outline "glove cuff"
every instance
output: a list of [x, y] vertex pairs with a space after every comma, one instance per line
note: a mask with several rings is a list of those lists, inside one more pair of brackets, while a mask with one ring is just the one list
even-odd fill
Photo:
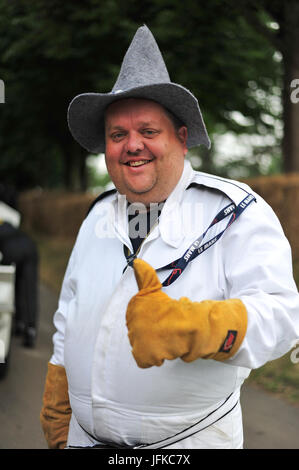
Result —
[[181, 307], [187, 315], [189, 326], [189, 331], [194, 333], [190, 335], [189, 342], [188, 353], [182, 356], [183, 361], [190, 362], [198, 358], [207, 359], [213, 359], [219, 361], [224, 361], [236, 354], [244, 339], [247, 328], [247, 313], [244, 303], [239, 299], [228, 299], [224, 301], [216, 301], [208, 300], [200, 302], [192, 302], [187, 299], [182, 298], [180, 301]]
[[214, 355], [213, 359], [219, 361], [225, 361], [237, 353], [244, 339], [246, 333], [248, 320], [246, 307], [240, 299], [230, 299], [223, 302], [224, 306], [222, 306], [223, 318], [219, 325], [222, 331], [220, 333], [223, 340], [218, 352]]
[[71, 416], [71, 409], [69, 401], [67, 376], [64, 367], [52, 364], [49, 361], [43, 398], [43, 406], [40, 415], [40, 420], [49, 448], [54, 449], [64, 448], [67, 441], [69, 423]]

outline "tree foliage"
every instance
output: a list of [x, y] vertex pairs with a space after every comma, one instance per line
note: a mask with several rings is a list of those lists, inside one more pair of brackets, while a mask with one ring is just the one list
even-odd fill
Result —
[[[271, 97], [276, 94], [279, 99], [283, 76], [282, 64], [277, 58], [277, 47], [249, 21], [243, 11], [247, 7], [269, 35], [274, 35], [271, 13], [266, 7], [270, 2], [259, 2], [263, 5], [257, 9], [256, 2], [243, 1], [242, 7], [231, 0], [190, 1], [164, 0], [139, 1], [135, 0], [83, 0], [79, 2], [54, 0], [0, 0], [0, 78], [4, 80], [6, 88], [5, 104], [0, 105], [0, 169], [2, 177], [22, 189], [38, 185], [51, 187], [61, 185], [73, 190], [86, 187], [86, 153], [73, 139], [68, 129], [66, 119], [67, 107], [74, 96], [85, 91], [109, 92], [115, 82], [122, 59], [137, 28], [144, 23], [151, 29], [161, 49], [172, 80], [189, 88], [198, 98], [210, 135], [229, 132], [265, 135], [274, 134], [275, 121], [281, 118], [281, 109], [273, 109]], [[213, 169], [213, 150], [202, 159], [202, 169]], [[233, 115], [236, 111], [247, 120], [236, 120]]]

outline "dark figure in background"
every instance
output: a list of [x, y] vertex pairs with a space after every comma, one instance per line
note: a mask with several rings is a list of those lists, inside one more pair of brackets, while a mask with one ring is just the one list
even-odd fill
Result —
[[[16, 268], [15, 299], [15, 326], [14, 331], [16, 335], [23, 335], [24, 340], [23, 344], [27, 347], [34, 347], [37, 333], [38, 297], [37, 287], [38, 281], [38, 254], [36, 246], [32, 239], [10, 221], [6, 220], [0, 210], [0, 258], [1, 264], [15, 264]], [[10, 208], [17, 210], [17, 194], [13, 187], [4, 184], [0, 184], [0, 201]]]

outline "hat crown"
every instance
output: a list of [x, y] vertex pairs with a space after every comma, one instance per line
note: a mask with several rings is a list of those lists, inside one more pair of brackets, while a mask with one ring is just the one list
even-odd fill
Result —
[[147, 86], [151, 84], [164, 83], [170, 83], [170, 78], [161, 53], [153, 35], [149, 29], [144, 25], [138, 29], [124, 57], [118, 77], [112, 90], [112, 93], [116, 93], [141, 86]]
[[189, 90], [180, 85], [170, 81], [169, 75], [161, 53], [153, 35], [146, 25], [142, 25], [136, 32], [123, 60], [118, 77], [110, 93], [84, 93], [75, 97], [70, 104], [68, 110], [68, 125], [73, 136], [81, 146], [90, 152], [98, 154], [105, 151], [105, 111], [109, 105], [118, 100], [132, 98], [151, 100], [163, 106], [170, 111], [184, 123], [188, 130], [187, 147], [191, 148], [197, 145], [203, 144], [210, 148], [210, 142], [197, 100]]

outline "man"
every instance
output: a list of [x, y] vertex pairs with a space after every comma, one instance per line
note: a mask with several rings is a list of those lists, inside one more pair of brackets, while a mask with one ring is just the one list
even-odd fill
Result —
[[242, 420], [239, 399], [241, 385], [251, 370], [288, 352], [299, 335], [299, 297], [292, 275], [290, 247], [273, 212], [265, 202], [245, 185], [193, 171], [185, 156], [190, 147], [201, 144], [210, 145], [196, 98], [186, 89], [170, 82], [166, 68], [156, 43], [146, 26], [138, 30], [126, 54], [116, 84], [110, 94], [81, 94], [70, 103], [68, 119], [71, 132], [82, 146], [93, 152], [105, 151], [107, 168], [116, 189], [102, 195], [93, 204], [81, 228], [68, 265], [55, 318], [54, 352], [49, 363], [41, 419], [49, 447], [150, 448], [243, 448]]
[[31, 348], [35, 346], [37, 334], [38, 312], [38, 253], [34, 241], [25, 233], [19, 228], [21, 216], [17, 209], [17, 196], [13, 187], [4, 184], [0, 184], [0, 262], [7, 265], [11, 264], [15, 264], [16, 268], [15, 293], [15, 326], [14, 330], [15, 334], [23, 336], [23, 346]]

